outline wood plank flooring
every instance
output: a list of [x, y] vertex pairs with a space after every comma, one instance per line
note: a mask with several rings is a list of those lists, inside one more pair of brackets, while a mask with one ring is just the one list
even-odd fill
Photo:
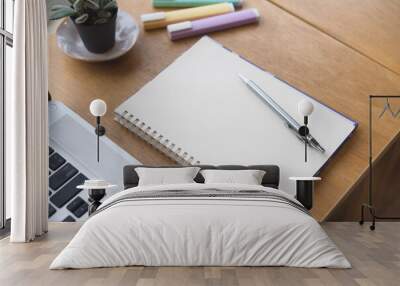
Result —
[[340, 285], [383, 286], [399, 285], [398, 278], [400, 271], [400, 223], [394, 222], [379, 222], [375, 232], [369, 232], [368, 225], [360, 226], [356, 223], [324, 223], [323, 227], [353, 265], [352, 269], [345, 270], [339, 269], [315, 269], [276, 267], [137, 267], [109, 268], [78, 270], [48, 270], [49, 264], [68, 242], [81, 226], [77, 223], [50, 223], [49, 233], [43, 237], [29, 244], [10, 244], [7, 238], [0, 241], [0, 286], [12, 286], [27, 285], [32, 286], [41, 285], [74, 286], [105, 285], [168, 286], [191, 285], [207, 286], [216, 285], [238, 286], [287, 285]]

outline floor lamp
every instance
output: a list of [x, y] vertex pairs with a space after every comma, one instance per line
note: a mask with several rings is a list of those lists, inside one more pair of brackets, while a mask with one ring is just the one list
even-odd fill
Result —
[[359, 222], [362, 225], [364, 222], [364, 211], [365, 209], [369, 210], [370, 214], [372, 217], [372, 223], [370, 226], [370, 230], [375, 230], [375, 223], [376, 219], [387, 220], [400, 219], [400, 217], [383, 217], [376, 215], [376, 209], [373, 204], [372, 196], [373, 180], [373, 173], [372, 150], [373, 143], [372, 126], [373, 121], [372, 118], [372, 101], [377, 100], [386, 99], [386, 102], [382, 111], [379, 116], [380, 119], [384, 114], [384, 113], [389, 112], [393, 117], [397, 117], [400, 113], [400, 109], [397, 111], [393, 111], [390, 105], [389, 99], [394, 98], [400, 98], [400, 95], [370, 95], [369, 98], [369, 171], [368, 198], [368, 203], [361, 204], [361, 218]]

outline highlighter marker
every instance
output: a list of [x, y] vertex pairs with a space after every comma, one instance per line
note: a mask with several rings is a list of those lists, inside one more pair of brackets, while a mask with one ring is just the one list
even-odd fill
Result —
[[202, 19], [193, 21], [187, 21], [175, 24], [170, 25], [169, 24], [167, 28], [168, 34], [171, 40], [176, 40], [193, 36], [202, 35], [213, 32], [227, 29], [244, 25], [252, 23], [258, 22], [260, 15], [257, 9], [247, 9], [238, 12], [234, 12]]
[[240, 7], [242, 6], [243, 0], [153, 0], [153, 7], [160, 8], [173, 7], [180, 8], [195, 7], [214, 4], [223, 3], [231, 3], [236, 7]]
[[141, 15], [141, 20], [143, 24], [145, 30], [155, 29], [165, 27], [170, 24], [172, 24], [185, 21], [198, 19], [221, 14], [233, 12], [234, 11], [234, 7], [232, 3], [221, 3], [217, 4], [177, 10], [165, 12], [159, 12]]

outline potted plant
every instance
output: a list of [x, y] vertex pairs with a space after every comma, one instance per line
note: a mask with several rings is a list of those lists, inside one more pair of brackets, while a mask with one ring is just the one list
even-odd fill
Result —
[[56, 4], [51, 7], [49, 19], [54, 20], [66, 17], [70, 17], [76, 28], [87, 50], [94, 53], [104, 53], [113, 47], [115, 43], [116, 19], [118, 11], [118, 7], [115, 0], [66, 0], [66, 4]]

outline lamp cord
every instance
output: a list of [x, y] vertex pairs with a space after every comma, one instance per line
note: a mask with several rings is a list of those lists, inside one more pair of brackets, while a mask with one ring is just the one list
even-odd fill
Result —
[[308, 116], [304, 116], [305, 133], [304, 135], [305, 149], [305, 162], [307, 162], [307, 151], [308, 137], [307, 137], [309, 132], [308, 131], [308, 126], [307, 128], [308, 122]]
[[305, 138], [305, 142], [304, 140], [305, 144], [305, 162], [307, 162], [307, 148], [308, 140], [306, 135]]
[[99, 134], [97, 134], [97, 162], [99, 162]]

